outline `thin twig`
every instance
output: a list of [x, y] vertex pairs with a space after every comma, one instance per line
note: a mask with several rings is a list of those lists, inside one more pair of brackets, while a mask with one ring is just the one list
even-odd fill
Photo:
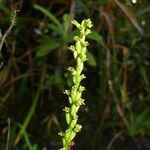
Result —
[[108, 145], [106, 149], [107, 150], [111, 150], [111, 148], [116, 139], [117, 139], [125, 132], [123, 131], [120, 132], [116, 134], [115, 135], [111, 140]]
[[15, 22], [17, 10], [13, 10], [13, 18], [12, 18], [10, 27], [7, 29], [3, 36], [1, 35], [0, 49], [0, 53], [1, 52], [3, 44], [4, 44], [6, 38], [11, 31], [13, 27], [15, 24]]
[[[70, 10], [70, 14], [71, 20], [74, 20], [75, 15], [76, 11], [76, 2], [73, 0], [71, 2]], [[69, 32], [72, 30], [73, 26], [74, 25], [70, 24], [68, 31]]]
[[9, 146], [10, 134], [10, 118], [8, 118], [8, 131], [7, 135], [6, 148], [5, 150], [9, 150]]
[[[127, 128], [128, 126], [128, 122], [126, 118], [125, 119], [125, 115], [121, 108], [119, 104], [117, 102], [116, 107], [116, 109], [119, 115], [123, 122], [126, 126]], [[113, 85], [112, 80], [109, 80], [108, 83], [109, 89], [112, 95], [116, 100], [118, 98], [116, 97]]]
[[134, 16], [132, 12], [130, 11], [128, 11], [130, 10], [126, 8], [120, 1], [116, 0], [113, 1], [117, 4], [117, 5], [123, 12], [128, 18], [129, 20], [132, 24], [142, 36], [144, 33], [143, 29], [142, 29], [137, 21]]

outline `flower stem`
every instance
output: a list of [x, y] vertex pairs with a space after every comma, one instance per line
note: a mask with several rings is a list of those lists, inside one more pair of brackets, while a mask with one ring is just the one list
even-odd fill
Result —
[[73, 67], [69, 67], [68, 70], [71, 72], [73, 80], [73, 85], [71, 89], [72, 90], [65, 90], [65, 94], [69, 95], [68, 96], [70, 107], [65, 107], [64, 112], [65, 110], [66, 119], [67, 125], [68, 123], [68, 128], [64, 133], [60, 133], [60, 134], [62, 137], [63, 144], [63, 148], [60, 150], [70, 150], [72, 145], [73, 145], [73, 140], [78, 132], [81, 130], [82, 126], [78, 124], [77, 125], [78, 117], [77, 113], [80, 107], [80, 106], [84, 104], [84, 100], [82, 97], [82, 93], [85, 89], [81, 84], [82, 79], [85, 78], [84, 74], [82, 74], [84, 63], [86, 60], [86, 48], [88, 44], [88, 43], [85, 39], [87, 34], [91, 33], [90, 29], [92, 26], [90, 19], [86, 19], [88, 20], [83, 20], [81, 24], [80, 24], [75, 20], [71, 22], [79, 29], [80, 33], [79, 35], [74, 37], [75, 42], [76, 42], [74, 46], [73, 45], [68, 48], [73, 52], [74, 57], [76, 61], [76, 65], [73, 69]]

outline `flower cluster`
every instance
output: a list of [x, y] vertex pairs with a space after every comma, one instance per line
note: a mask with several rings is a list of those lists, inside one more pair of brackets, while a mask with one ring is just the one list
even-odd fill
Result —
[[80, 32], [79, 36], [75, 36], [74, 39], [76, 43], [75, 46], [70, 46], [69, 48], [73, 53], [74, 57], [76, 61], [76, 65], [75, 68], [71, 67], [70, 67], [67, 69], [71, 72], [73, 79], [73, 85], [71, 89], [72, 90], [65, 90], [65, 92], [64, 93], [68, 95], [70, 107], [67, 107], [64, 109], [66, 117], [66, 121], [68, 125], [68, 129], [63, 133], [60, 133], [61, 137], [62, 135], [63, 143], [63, 148], [60, 150], [69, 150], [73, 142], [72, 141], [78, 132], [81, 130], [82, 126], [78, 124], [77, 123], [78, 118], [77, 113], [81, 105], [84, 104], [84, 100], [82, 97], [82, 93], [85, 89], [84, 87], [80, 85], [81, 82], [84, 77], [85, 79], [85, 77], [82, 73], [84, 65], [84, 63], [86, 60], [86, 48], [89, 42], [85, 41], [86, 35], [87, 35], [91, 32], [90, 29], [92, 26], [90, 19], [86, 19], [88, 20], [83, 20], [81, 24], [80, 24], [75, 20], [71, 22], [78, 28]]

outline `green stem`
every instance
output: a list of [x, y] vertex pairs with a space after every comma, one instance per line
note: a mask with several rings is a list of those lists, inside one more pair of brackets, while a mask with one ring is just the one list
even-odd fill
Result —
[[66, 119], [67, 125], [68, 123], [68, 128], [64, 133], [60, 133], [60, 134], [62, 137], [63, 144], [63, 148], [60, 150], [69, 150], [73, 144], [73, 140], [78, 132], [81, 130], [82, 126], [78, 124], [77, 125], [78, 117], [77, 113], [80, 107], [80, 106], [84, 104], [84, 100], [82, 97], [82, 93], [85, 89], [81, 84], [82, 79], [85, 78], [83, 74], [82, 73], [84, 65], [84, 63], [86, 60], [86, 48], [88, 44], [87, 40], [86, 42], [85, 39], [86, 35], [90, 33], [90, 29], [92, 26], [90, 19], [86, 19], [88, 20], [83, 20], [81, 24], [74, 20], [72, 23], [78, 28], [80, 32], [79, 36], [75, 36], [74, 39], [76, 42], [75, 46], [70, 46], [69, 49], [73, 52], [75, 60], [76, 60], [76, 64], [75, 68], [71, 67], [68, 69], [71, 73], [72, 74], [73, 82], [74, 83], [71, 89], [72, 90], [66, 90], [65, 93], [66, 94], [68, 95], [70, 107], [65, 107], [64, 112], [65, 110]]

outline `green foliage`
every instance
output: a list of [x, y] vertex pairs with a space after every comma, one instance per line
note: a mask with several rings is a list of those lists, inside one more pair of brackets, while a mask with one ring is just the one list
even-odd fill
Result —
[[94, 31], [92, 31], [92, 33], [87, 36], [88, 38], [93, 40], [97, 42], [98, 43], [102, 43], [103, 42], [103, 38], [102, 37], [98, 32]]
[[43, 7], [35, 4], [34, 7], [36, 9], [40, 11], [50, 19], [53, 23], [59, 27], [60, 25], [61, 27], [61, 25], [58, 19], [51, 13], [46, 9]]
[[43, 39], [42, 40], [40, 43], [42, 43], [37, 47], [37, 51], [36, 56], [38, 57], [42, 57], [49, 54], [51, 52], [57, 48], [61, 46], [60, 45], [59, 41], [55, 41], [54, 39], [47, 37], [46, 37]]
[[[107, 149], [107, 146], [113, 141], [111, 149], [115, 149], [116, 143], [121, 145], [121, 150], [126, 148], [118, 139], [126, 139], [126, 135], [132, 136], [132, 139], [139, 141], [138, 144], [144, 145], [145, 138], [149, 142], [148, 137], [150, 133], [149, 116], [150, 92], [150, 31], [149, 12], [150, 10], [148, 1], [138, 1], [134, 5], [131, 1], [107, 0], [87, 0], [65, 1], [58, 0], [42, 1], [8, 1], [4, 0], [0, 2], [0, 41], [5, 34], [7, 37], [3, 39], [0, 60], [0, 131], [0, 149], [6, 149], [8, 125], [6, 120], [11, 119], [10, 130], [9, 149], [33, 150], [36, 149], [57, 149], [61, 146], [60, 137], [57, 133], [66, 127], [62, 110], [66, 106], [70, 106], [65, 99], [65, 95], [61, 93], [67, 88], [73, 86], [72, 75], [65, 69], [69, 66], [76, 66], [76, 61], [72, 59], [72, 54], [76, 57], [76, 53], [74, 54], [67, 50], [67, 46], [75, 44], [74, 37], [81, 33], [70, 23], [74, 18], [80, 22], [85, 18], [91, 18], [94, 26], [87, 38], [90, 44], [86, 53], [86, 61], [84, 67], [84, 72], [86, 79], [81, 82], [87, 88], [83, 95], [86, 100], [86, 105], [79, 109], [79, 116], [77, 119], [83, 126], [82, 131], [73, 140], [76, 144], [76, 149], [91, 150]], [[17, 22], [13, 19], [15, 15], [11, 10], [19, 10], [17, 17]], [[16, 25], [10, 30], [9, 28], [12, 24]], [[127, 143], [131, 140], [127, 136]], [[120, 133], [123, 138], [117, 137]], [[131, 149], [138, 149], [135, 146]], [[73, 132], [72, 136], [77, 135]]]
[[97, 65], [94, 55], [88, 51], [86, 54], [87, 56], [87, 63], [91, 66], [96, 66]]
[[149, 129], [150, 125], [150, 118], [149, 113], [150, 115], [150, 109], [148, 108], [146, 108], [141, 114], [137, 115], [133, 113], [131, 115], [131, 121], [129, 127], [129, 134], [132, 134], [130, 135], [135, 136], [139, 134], [139, 133], [143, 135], [146, 134], [150, 134], [150, 127]]
[[62, 35], [64, 33], [61, 25], [58, 19], [51, 13], [46, 9], [43, 7], [35, 4], [34, 7], [36, 9], [40, 11], [50, 19], [54, 24], [53, 26], [52, 24], [52, 28], [56, 31], [58, 32], [58, 34]]

